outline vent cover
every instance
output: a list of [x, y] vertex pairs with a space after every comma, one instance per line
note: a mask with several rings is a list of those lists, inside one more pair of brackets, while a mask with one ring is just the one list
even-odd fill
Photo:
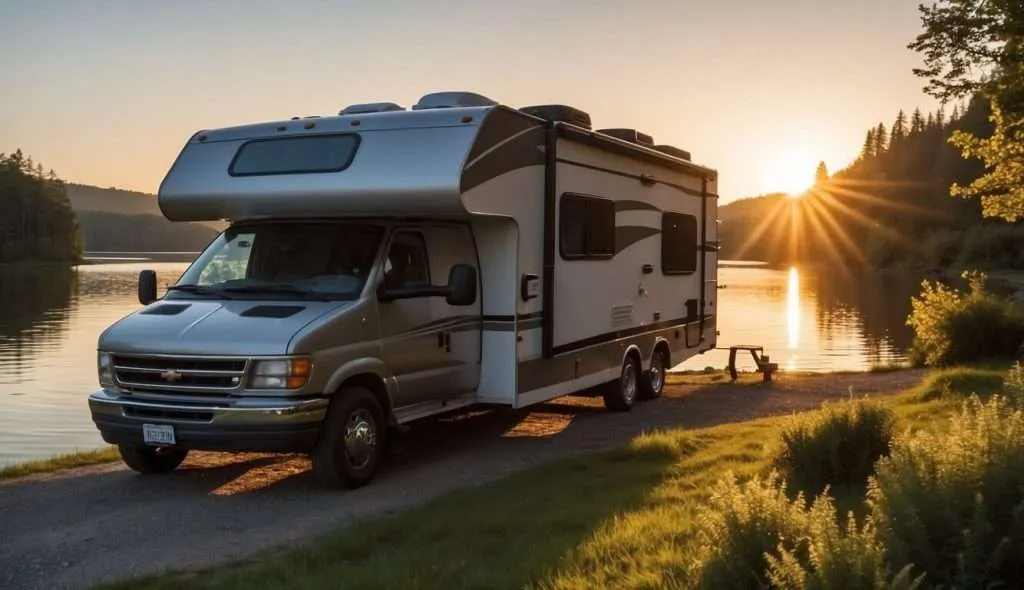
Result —
[[689, 161], [691, 158], [691, 152], [669, 145], [658, 145], [654, 147], [658, 151], [674, 157]]
[[179, 314], [192, 305], [190, 304], [168, 304], [167, 303], [145, 310], [140, 313], [143, 315], [156, 315], [171, 316]]
[[583, 111], [567, 105], [537, 105], [520, 108], [521, 112], [549, 121], [556, 122], [564, 122], [589, 130], [591, 129], [591, 118], [589, 114]]
[[424, 95], [411, 110], [418, 110], [440, 108], [475, 107], [490, 106], [496, 106], [498, 103], [492, 99], [476, 93], [468, 92], [441, 92]]
[[617, 129], [606, 129], [598, 130], [598, 132], [603, 134], [636, 144], [653, 147], [653, 138], [649, 135], [645, 134], [633, 129], [615, 128]]
[[400, 111], [406, 110], [401, 106], [391, 102], [379, 102], [377, 103], [372, 103], [354, 104], [347, 107], [340, 111], [339, 115], [365, 114], [372, 113]]
[[282, 319], [289, 317], [301, 311], [306, 308], [299, 306], [262, 305], [261, 305], [259, 305], [248, 309], [240, 314], [243, 317], [252, 317]]

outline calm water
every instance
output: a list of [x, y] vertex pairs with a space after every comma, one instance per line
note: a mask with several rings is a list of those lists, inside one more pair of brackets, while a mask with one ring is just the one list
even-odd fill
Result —
[[[136, 277], [141, 268], [157, 269], [159, 284], [172, 283], [188, 265], [184, 262], [133, 261], [120, 263], [103, 263], [72, 269], [0, 267], [0, 465], [103, 445], [89, 417], [85, 396], [97, 386], [95, 364], [96, 339], [104, 328], [136, 307]], [[786, 369], [820, 371], [864, 369], [876, 364], [902, 360], [912, 337], [903, 323], [909, 309], [909, 298], [920, 283], [917, 277], [829, 275], [814, 271], [747, 265], [720, 269], [720, 346], [743, 343], [763, 345], [773, 360]], [[681, 368], [725, 367], [728, 352], [716, 350], [683, 364]], [[751, 368], [749, 355], [740, 361]]]

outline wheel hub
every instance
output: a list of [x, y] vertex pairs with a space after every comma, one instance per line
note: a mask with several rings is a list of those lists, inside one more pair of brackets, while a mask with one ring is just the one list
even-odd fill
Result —
[[347, 424], [344, 439], [346, 456], [351, 466], [357, 469], [364, 467], [368, 464], [375, 450], [377, 440], [375, 424], [373, 419], [366, 410], [361, 409], [352, 413]]
[[637, 389], [637, 373], [635, 364], [631, 362], [626, 364], [623, 371], [621, 385], [624, 400], [628, 403], [632, 403], [635, 398]]
[[652, 389], [656, 392], [661, 390], [663, 386], [665, 377], [665, 365], [664, 360], [661, 354], [656, 354], [652, 360], [650, 372], [650, 382]]

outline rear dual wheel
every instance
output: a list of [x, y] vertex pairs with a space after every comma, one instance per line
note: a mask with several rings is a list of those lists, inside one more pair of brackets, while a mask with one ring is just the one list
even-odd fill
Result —
[[641, 364], [636, 355], [630, 353], [624, 358], [618, 379], [606, 385], [603, 397], [606, 408], [613, 411], [629, 411], [638, 399], [645, 400], [654, 399], [661, 396], [664, 387], [668, 365], [668, 356], [664, 349], [658, 348], [652, 356], [649, 371], [644, 372]]

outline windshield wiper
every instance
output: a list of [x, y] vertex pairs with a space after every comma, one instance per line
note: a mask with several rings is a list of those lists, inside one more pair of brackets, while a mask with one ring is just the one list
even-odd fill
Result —
[[331, 299], [325, 295], [304, 289], [293, 285], [283, 284], [272, 284], [270, 285], [244, 285], [223, 287], [225, 291], [237, 293], [256, 293], [296, 295], [301, 297], [323, 301], [330, 301]]
[[187, 293], [220, 297], [225, 296], [222, 290], [207, 286], [192, 284], [182, 284], [180, 285], [174, 285], [167, 287], [167, 291], [179, 291]]

